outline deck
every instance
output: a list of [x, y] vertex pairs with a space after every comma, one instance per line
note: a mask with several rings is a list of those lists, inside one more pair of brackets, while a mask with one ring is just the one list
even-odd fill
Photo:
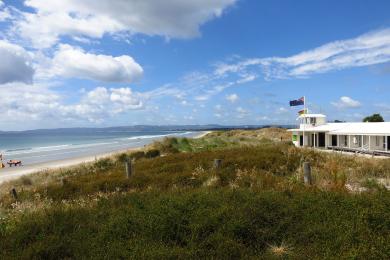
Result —
[[349, 152], [361, 154], [367, 154], [377, 156], [389, 156], [390, 158], [390, 151], [378, 150], [372, 150], [355, 148], [343, 147], [328, 146], [327, 149], [338, 151]]

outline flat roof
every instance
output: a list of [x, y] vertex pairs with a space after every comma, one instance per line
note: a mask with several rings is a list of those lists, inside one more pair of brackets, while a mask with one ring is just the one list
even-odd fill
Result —
[[317, 126], [313, 126], [309, 125], [304, 129], [290, 129], [289, 131], [303, 132], [303, 130], [310, 132], [328, 132], [329, 134], [346, 135], [386, 135], [390, 136], [390, 122], [357, 122], [353, 123], [328, 123], [323, 125]]
[[319, 118], [319, 117], [323, 118], [327, 117], [325, 115], [321, 114], [303, 114], [298, 117], [300, 118], [305, 118], [314, 117]]

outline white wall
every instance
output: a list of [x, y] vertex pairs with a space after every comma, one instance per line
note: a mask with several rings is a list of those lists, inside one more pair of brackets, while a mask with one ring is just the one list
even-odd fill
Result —
[[370, 150], [384, 150], [384, 137], [382, 136], [371, 136], [370, 146]]

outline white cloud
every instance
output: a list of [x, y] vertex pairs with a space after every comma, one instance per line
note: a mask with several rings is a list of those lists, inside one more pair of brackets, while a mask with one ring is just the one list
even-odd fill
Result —
[[141, 77], [143, 73], [142, 67], [134, 61], [132, 57], [126, 55], [115, 57], [107, 55], [95, 54], [87, 53], [81, 49], [73, 47], [69, 45], [62, 44], [54, 55], [52, 62], [52, 68], [50, 69], [52, 74], [64, 77], [69, 77], [89, 79], [107, 82], [124, 82], [129, 83]]
[[32, 63], [31, 56], [25, 49], [17, 45], [1, 40], [0, 41], [0, 55], [1, 59], [0, 66], [0, 84], [3, 84], [11, 82], [17, 82], [32, 83], [33, 79], [34, 71]]
[[184, 106], [185, 106], [190, 104], [185, 100], [183, 100], [179, 103]]
[[325, 44], [317, 48], [299, 53], [299, 54], [288, 57], [278, 57], [256, 58], [247, 59], [231, 64], [218, 64], [214, 72], [215, 75], [224, 76], [234, 73], [249, 73], [251, 69], [260, 69], [266, 79], [279, 78], [302, 77], [317, 73], [321, 73], [348, 68], [372, 65], [390, 61], [390, 28], [367, 33], [352, 39], [336, 41]]
[[245, 117], [249, 115], [249, 111], [248, 111], [241, 107], [237, 107], [236, 110], [237, 114], [237, 118], [241, 118], [240, 119]]
[[359, 108], [361, 105], [362, 104], [358, 101], [351, 98], [347, 96], [343, 96], [336, 102], [331, 102], [332, 105], [336, 107], [341, 109], [346, 108]]
[[236, 94], [230, 94], [232, 95], [228, 95], [226, 96], [226, 100], [227, 100], [232, 103], [235, 103], [239, 98], [240, 97]]
[[234, 4], [237, 0], [213, 0], [187, 1], [167, 0], [163, 1], [147, 0], [140, 1], [136, 0], [96, 0], [26, 0], [25, 5], [34, 9], [35, 12], [23, 13], [22, 18], [15, 22], [15, 30], [22, 36], [32, 41], [35, 47], [42, 48], [50, 47], [57, 42], [61, 36], [79, 36], [95, 38], [100, 38], [106, 34], [113, 34], [126, 32], [130, 34], [142, 33], [148, 35], [157, 35], [169, 38], [189, 38], [199, 35], [199, 27], [211, 19], [221, 16], [226, 8]]
[[4, 2], [2, 1], [0, 1], [0, 23], [1, 21], [5, 21], [10, 18], [11, 18], [12, 15], [11, 14], [9, 9], [5, 7], [4, 9]]
[[132, 92], [133, 91], [129, 88], [111, 88], [110, 91], [111, 91], [110, 100], [111, 102], [115, 103], [119, 106], [116, 110], [117, 112], [121, 112], [129, 109], [131, 110], [136, 109], [140, 109], [143, 107], [143, 103], [139, 95]]
[[278, 108], [277, 113], [282, 114], [283, 113], [287, 113], [288, 111], [289, 110], [284, 107], [279, 107], [279, 110]]
[[67, 104], [63, 102], [64, 97], [44, 85], [30, 85], [23, 83], [9, 83], [0, 85], [0, 92], [7, 92], [7, 98], [0, 99], [0, 105], [2, 108], [3, 121], [7, 123], [27, 122], [34, 121], [39, 122], [43, 120], [57, 123], [57, 127], [61, 122], [85, 122], [85, 120], [94, 123], [102, 122], [119, 114], [124, 113], [143, 108], [142, 98], [139, 93], [133, 93], [130, 88], [114, 88], [108, 89], [104, 87], [98, 87], [85, 93], [78, 102]]
[[109, 118], [121, 113], [125, 113], [134, 110], [143, 109], [143, 103], [139, 93], [133, 93], [130, 88], [112, 88], [108, 89], [104, 87], [98, 87], [86, 93], [79, 103], [75, 104], [59, 106], [59, 113], [63, 116], [72, 120], [77, 119], [84, 120], [86, 119], [91, 122], [97, 123], [102, 122]]

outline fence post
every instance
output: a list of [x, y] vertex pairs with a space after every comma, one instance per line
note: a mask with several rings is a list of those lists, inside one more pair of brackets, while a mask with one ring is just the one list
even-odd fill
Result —
[[304, 183], [307, 185], [311, 185], [312, 183], [311, 167], [309, 162], [305, 162], [303, 163], [304, 179]]
[[15, 200], [19, 199], [18, 198], [18, 196], [15, 188], [12, 188], [11, 193]]
[[125, 172], [127, 179], [128, 177], [129, 179], [132, 174], [132, 162], [133, 161], [129, 160], [125, 162]]
[[213, 165], [215, 169], [216, 169], [220, 168], [222, 163], [222, 159], [214, 159], [214, 164]]

